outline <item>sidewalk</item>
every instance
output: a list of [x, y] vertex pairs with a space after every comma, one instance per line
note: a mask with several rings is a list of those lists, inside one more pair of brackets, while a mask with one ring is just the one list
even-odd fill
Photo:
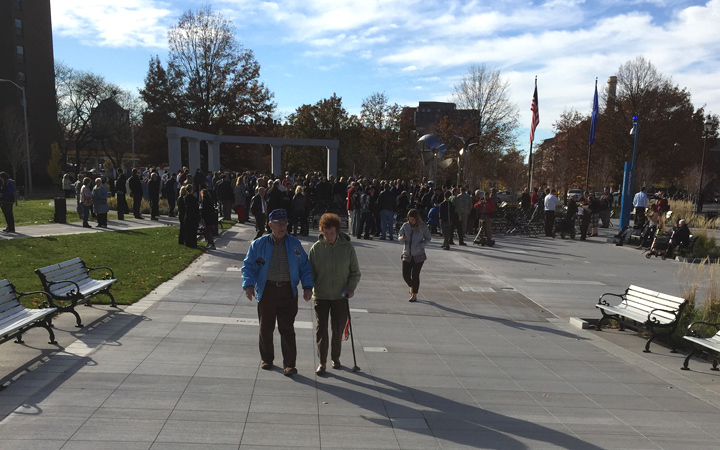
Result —
[[[299, 374], [289, 379], [278, 370], [259, 371], [256, 306], [242, 295], [239, 269], [255, 229], [250, 225], [236, 225], [218, 240], [218, 251], [206, 253], [180, 274], [137, 303], [108, 317], [101, 314], [110, 308], [95, 307], [100, 318], [75, 341], [0, 392], [0, 433], [3, 449], [28, 448], [217, 449], [330, 448], [357, 449], [561, 448], [706, 449], [720, 436], [720, 396], [716, 393], [717, 381], [707, 362], [692, 362], [692, 373], [679, 371], [683, 356], [654, 345], [654, 354], [642, 354], [643, 340], [632, 333], [584, 331], [567, 325], [568, 310], [579, 317], [595, 317], [596, 292], [620, 292], [631, 283], [670, 289], [677, 263], [645, 260], [638, 252], [591, 240], [586, 242], [499, 236], [495, 248], [457, 247], [442, 252], [436, 239], [430, 244], [417, 304], [407, 303], [407, 289], [401, 279], [400, 243], [383, 241], [354, 241], [363, 277], [351, 304], [359, 373], [351, 373], [352, 355], [349, 343], [344, 344], [341, 369], [316, 378], [312, 309], [301, 300], [296, 324]], [[39, 330], [26, 333], [24, 346], [14, 346], [13, 351], [53, 349]], [[317, 235], [303, 240], [308, 250]]]

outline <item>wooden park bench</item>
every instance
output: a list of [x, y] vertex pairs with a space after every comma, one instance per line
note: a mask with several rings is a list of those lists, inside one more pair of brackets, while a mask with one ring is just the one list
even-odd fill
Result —
[[[57, 344], [54, 333], [51, 327], [51, 321], [50, 316], [56, 312], [57, 308], [51, 306], [51, 299], [48, 293], [42, 291], [23, 293], [18, 293], [15, 288], [7, 279], [0, 280], [0, 344], [14, 338], [16, 343], [23, 343], [22, 334], [31, 328], [38, 327], [43, 327], [49, 332], [50, 338], [49, 344]], [[25, 308], [19, 301], [20, 298], [32, 294], [41, 294], [47, 296], [48, 302], [45, 308], [37, 309], [33, 309]]]
[[[87, 267], [79, 257], [74, 259], [45, 267], [36, 270], [45, 291], [51, 295], [55, 306], [59, 312], [70, 312], [76, 317], [77, 323], [76, 327], [82, 327], [81, 319], [75, 308], [79, 303], [90, 307], [90, 299], [96, 295], [103, 294], [110, 298], [112, 307], [116, 307], [115, 300], [109, 290], [113, 283], [117, 281], [114, 276], [114, 272], [108, 267], [103, 266], [97, 267]], [[90, 277], [90, 272], [101, 269], [107, 271], [102, 279], [95, 279]], [[57, 304], [58, 300], [65, 304]]]
[[[646, 342], [644, 352], [649, 353], [649, 345], [656, 337], [669, 336], [676, 330], [684, 308], [689, 303], [685, 299], [664, 294], [637, 286], [632, 285], [622, 294], [605, 293], [601, 296], [596, 307], [600, 309], [603, 315], [596, 326], [596, 331], [601, 331], [602, 327], [607, 320], [612, 319], [618, 322], [621, 332], [625, 326], [639, 331], [644, 328], [652, 335]], [[604, 296], [613, 296], [621, 298], [620, 303], [614, 307], [605, 300]], [[671, 352], [676, 352], [674, 346]]]
[[[706, 353], [712, 361], [712, 370], [716, 371], [720, 370], [718, 367], [718, 355], [720, 355], [720, 323], [694, 322], [688, 326], [686, 335], [682, 338], [692, 343], [692, 350], [685, 359], [683, 365], [682, 370], [690, 370], [688, 366], [690, 358], [696, 354]], [[701, 328], [705, 331], [709, 328], [713, 330], [715, 334], [709, 337], [702, 337], [703, 334]], [[701, 325], [705, 327], [699, 327]]]

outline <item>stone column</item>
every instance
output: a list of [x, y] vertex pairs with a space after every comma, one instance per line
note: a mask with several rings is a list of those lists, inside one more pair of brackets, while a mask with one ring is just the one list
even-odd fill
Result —
[[168, 158], [169, 168], [170, 172], [178, 173], [182, 168], [181, 143], [181, 136], [176, 134], [172, 135], [168, 134]]
[[194, 176], [196, 170], [201, 167], [200, 148], [200, 140], [193, 138], [188, 138], [188, 148], [189, 164], [189, 168], [190, 174]]
[[337, 179], [337, 155], [338, 147], [327, 147], [327, 172], [326, 177], [329, 177], [331, 175]]
[[220, 142], [212, 141], [208, 141], [208, 172], [215, 172], [220, 170]]
[[271, 171], [275, 177], [282, 178], [281, 157], [281, 152], [282, 146], [278, 144], [271, 144]]

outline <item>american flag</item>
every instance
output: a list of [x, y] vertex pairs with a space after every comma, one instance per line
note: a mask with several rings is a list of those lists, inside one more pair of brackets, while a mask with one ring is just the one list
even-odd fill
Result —
[[533, 143], [534, 139], [535, 130], [539, 123], [539, 107], [537, 89], [537, 78], [535, 81], [535, 86], [532, 103], [531, 104], [532, 118], [531, 122], [530, 141], [531, 145]]

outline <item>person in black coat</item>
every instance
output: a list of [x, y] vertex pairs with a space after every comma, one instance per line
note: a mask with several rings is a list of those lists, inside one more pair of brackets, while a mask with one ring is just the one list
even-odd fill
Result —
[[204, 233], [207, 245], [206, 250], [215, 250], [216, 248], [214, 244], [214, 235], [217, 228], [218, 221], [218, 217], [215, 209], [214, 200], [209, 190], [204, 188], [201, 192], [201, 216], [204, 226]]
[[185, 244], [185, 206], [186, 186], [184, 186], [180, 189], [179, 196], [177, 201], [179, 224], [179, 235], [178, 242], [181, 246]]
[[151, 220], [158, 220], [159, 210], [159, 202], [161, 186], [160, 176], [155, 172], [153, 172], [148, 183], [148, 192], [150, 200], [151, 210]]
[[197, 198], [193, 194], [194, 190], [194, 186], [188, 183], [184, 202], [185, 206], [185, 246], [192, 248], [197, 248], [197, 231], [200, 219], [199, 202]]
[[132, 175], [129, 180], [129, 186], [131, 195], [133, 199], [133, 214], [136, 219], [143, 219], [143, 217], [140, 213], [141, 202], [143, 197], [142, 183], [137, 172], [137, 168], [132, 170]]
[[163, 196], [167, 199], [168, 203], [169, 209], [168, 213], [169, 217], [175, 217], [175, 208], [177, 199], [176, 182], [176, 175], [173, 173], [166, 182], [163, 188]]
[[256, 195], [252, 199], [250, 208], [251, 212], [255, 219], [256, 234], [255, 239], [259, 238], [264, 234], [267, 220], [266, 221], [268, 210], [267, 204], [265, 201], [265, 188], [259, 187]]
[[117, 173], [119, 173], [115, 182], [116, 200], [118, 220], [124, 220], [124, 215], [129, 213], [129, 211], [126, 199], [126, 190], [127, 176], [124, 174], [122, 169], [118, 169]]

